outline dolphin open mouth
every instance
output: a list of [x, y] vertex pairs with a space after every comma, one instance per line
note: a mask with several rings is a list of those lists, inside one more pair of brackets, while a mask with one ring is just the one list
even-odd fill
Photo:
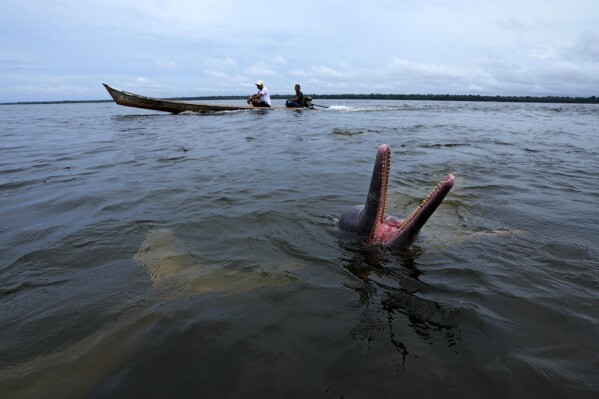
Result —
[[391, 151], [388, 145], [383, 144], [378, 149], [367, 197], [364, 206], [356, 206], [347, 211], [340, 219], [339, 226], [342, 230], [356, 233], [368, 243], [406, 247], [412, 244], [416, 239], [420, 230], [441, 203], [454, 185], [454, 176], [450, 174], [442, 180], [436, 186], [422, 202], [408, 217], [403, 220], [386, 214], [386, 210], [391, 158]]
[[[441, 203], [454, 184], [454, 176], [450, 174], [437, 185], [421, 203], [418, 207], [416, 207], [408, 217], [403, 220], [400, 220], [392, 216], [377, 218], [374, 229], [368, 240], [372, 243], [403, 245], [409, 245], [416, 239], [420, 230]], [[385, 215], [385, 209], [381, 208], [377, 214]], [[386, 205], [386, 200], [380, 203], [382, 206]]]

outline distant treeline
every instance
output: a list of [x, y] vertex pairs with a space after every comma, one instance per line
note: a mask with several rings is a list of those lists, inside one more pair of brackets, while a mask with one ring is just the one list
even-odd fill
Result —
[[[315, 94], [305, 94], [313, 97], [314, 100], [319, 99], [346, 100], [412, 100], [435, 101], [472, 101], [495, 102], [556, 103], [580, 103], [599, 104], [599, 97], [594, 96], [590, 97], [574, 97], [552, 96], [539, 97], [529, 96], [492, 96], [470, 95], [435, 95], [429, 94], [425, 95], [419, 94], [323, 94], [319, 95]], [[177, 100], [187, 101], [198, 100], [234, 100], [247, 99], [247, 96], [204, 96], [202, 97], [187, 97], [177, 98]], [[271, 99], [286, 99], [294, 96], [290, 94], [288, 95], [271, 95]]]
[[419, 94], [344, 94], [342, 95], [322, 95], [314, 96], [314, 98], [325, 99], [347, 99], [370, 100], [415, 100], [438, 101], [472, 101], [495, 102], [514, 102], [549, 103], [599, 103], [599, 97], [594, 96], [590, 97], [574, 97], [552, 96], [537, 97], [531, 96], [494, 96], [472, 95], [437, 95], [427, 94], [425, 95]]
[[[599, 103], [599, 97], [594, 96], [590, 97], [574, 97], [552, 96], [539, 97], [529, 96], [492, 96], [470, 95], [436, 95], [428, 94], [424, 95], [420, 94], [323, 94], [319, 95], [315, 94], [305, 94], [313, 97], [314, 100], [319, 99], [346, 100], [412, 100], [435, 101], [472, 101], [495, 102], [517, 102], [540, 103]], [[178, 98], [178, 100], [186, 101], [199, 100], [232, 100], [247, 99], [247, 96], [205, 96], [203, 97], [188, 97]], [[271, 95], [271, 99], [285, 99], [293, 97], [293, 93], [288, 95]]]
[[[471, 101], [494, 102], [546, 103], [576, 103], [599, 104], [599, 97], [595, 96], [589, 97], [575, 97], [553, 96], [536, 97], [534, 96], [499, 96], [471, 95], [451, 95], [447, 94], [443, 95], [423, 94], [323, 94], [319, 95], [313, 94], [305, 94], [312, 96], [314, 100], [319, 99], [344, 100], [412, 100], [435, 101]], [[170, 100], [189, 101], [224, 100], [245, 100], [248, 96], [200, 96], [196, 97], [185, 97], [167, 98]], [[95, 103], [108, 102], [112, 102], [112, 100], [71, 101], [67, 100], [64, 101], [22, 102], [4, 103], [0, 103], [0, 105], [35, 104]], [[271, 95], [271, 99], [286, 99], [291, 97], [295, 94], [289, 94], [285, 95]]]
[[[561, 103], [584, 104], [599, 104], [599, 97], [594, 96], [590, 97], [569, 97], [549, 96], [543, 97], [521, 96], [482, 96], [471, 94], [383, 94], [306, 94], [314, 99], [325, 100], [410, 100], [433, 101], [477, 101], [527, 103]], [[245, 100], [248, 96], [209, 96], [207, 97], [180, 97], [176, 100], [188, 101], [201, 100]], [[269, 97], [276, 100], [286, 99], [294, 96], [294, 94], [280, 95], [282, 94], [274, 94]]]

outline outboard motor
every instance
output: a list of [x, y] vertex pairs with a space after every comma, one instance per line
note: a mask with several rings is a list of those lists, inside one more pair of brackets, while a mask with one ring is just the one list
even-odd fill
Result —
[[306, 108], [312, 108], [312, 103], [311, 105], [312, 99], [312, 97], [310, 96], [304, 96], [304, 102], [303, 106]]

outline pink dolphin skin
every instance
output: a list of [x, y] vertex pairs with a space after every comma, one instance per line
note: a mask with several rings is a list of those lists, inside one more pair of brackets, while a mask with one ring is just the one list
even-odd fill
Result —
[[387, 193], [389, 180], [391, 151], [388, 145], [383, 144], [378, 149], [367, 198], [365, 204], [354, 206], [344, 213], [339, 221], [338, 226], [341, 230], [355, 233], [368, 244], [408, 247], [417, 239], [418, 233], [446, 196], [454, 185], [454, 176], [450, 174], [438, 184], [435, 188], [407, 218], [402, 220], [396, 217], [385, 214], [386, 210]]

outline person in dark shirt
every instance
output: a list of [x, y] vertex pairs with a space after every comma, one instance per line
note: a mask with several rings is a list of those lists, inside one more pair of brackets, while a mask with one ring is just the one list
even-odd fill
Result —
[[296, 84], [295, 87], [296, 96], [293, 98], [287, 100], [285, 105], [287, 106], [285, 107], [303, 107], [304, 105], [304, 96], [300, 89], [301, 89], [299, 84]]

